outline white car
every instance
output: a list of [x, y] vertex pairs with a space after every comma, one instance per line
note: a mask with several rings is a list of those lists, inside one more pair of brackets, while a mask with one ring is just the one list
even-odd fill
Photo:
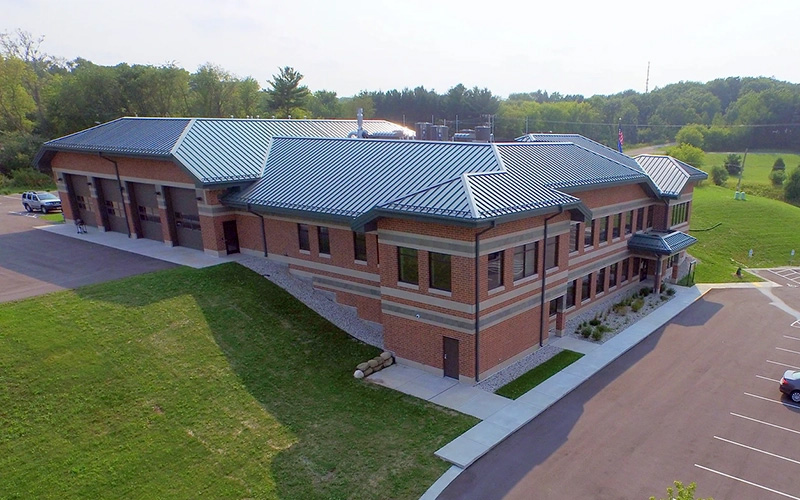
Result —
[[45, 214], [52, 210], [62, 210], [62, 204], [60, 198], [48, 192], [25, 192], [22, 196], [22, 202], [23, 206], [27, 212], [38, 210]]

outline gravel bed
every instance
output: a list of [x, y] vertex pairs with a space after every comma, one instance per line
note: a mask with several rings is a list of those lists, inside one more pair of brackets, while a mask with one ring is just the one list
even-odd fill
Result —
[[331, 294], [315, 289], [311, 283], [291, 275], [288, 271], [288, 266], [265, 258], [246, 255], [241, 255], [237, 262], [258, 273], [284, 289], [307, 306], [353, 337], [370, 345], [383, 349], [383, 330], [381, 325], [363, 320], [358, 317], [355, 308], [339, 304], [334, 301]]
[[475, 386], [488, 392], [494, 393], [496, 390], [514, 380], [533, 368], [543, 363], [562, 351], [562, 349], [553, 345], [546, 345], [536, 351], [524, 357], [486, 379], [480, 382]]

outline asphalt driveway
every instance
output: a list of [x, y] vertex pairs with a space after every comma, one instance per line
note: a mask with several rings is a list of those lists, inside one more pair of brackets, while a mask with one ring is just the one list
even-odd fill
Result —
[[97, 245], [35, 229], [48, 222], [37, 218], [39, 214], [26, 214], [21, 204], [19, 195], [0, 195], [0, 303], [26, 298], [65, 289], [69, 289], [93, 283], [108, 281], [128, 276], [174, 267], [174, 264], [115, 249]]
[[534, 498], [539, 499], [587, 498], [604, 499], [663, 497], [674, 480], [698, 483], [697, 496], [735, 500], [800, 498], [800, 449], [797, 445], [800, 434], [800, 408], [778, 392], [778, 381], [786, 369], [800, 367], [800, 329], [794, 326], [800, 289], [780, 288], [764, 292], [754, 289], [712, 290], [668, 324], [601, 371], [461, 473], [441, 494], [440, 499]]

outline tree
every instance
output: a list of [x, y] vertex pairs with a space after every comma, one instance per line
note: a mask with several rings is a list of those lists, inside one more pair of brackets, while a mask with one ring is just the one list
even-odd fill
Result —
[[251, 76], [237, 82], [235, 86], [236, 96], [238, 103], [238, 107], [236, 115], [242, 117], [252, 117], [256, 116], [260, 98], [260, 84]]
[[784, 160], [780, 157], [778, 157], [775, 161], [773, 165], [772, 170], [785, 170], [785, 164]]
[[189, 84], [194, 97], [192, 111], [195, 116], [208, 117], [223, 117], [235, 115], [236, 111], [235, 94], [236, 79], [229, 73], [220, 67], [207, 62], [200, 67], [196, 73], [191, 76]]
[[676, 135], [675, 141], [680, 144], [683, 143], [689, 144], [698, 148], [704, 148], [704, 126], [697, 124], [690, 124], [681, 128]]
[[784, 184], [784, 193], [786, 201], [793, 203], [800, 203], [800, 166], [799, 166], [793, 170]]
[[336, 93], [331, 91], [321, 90], [316, 92], [309, 98], [308, 107], [312, 116], [316, 118], [338, 118], [342, 117], [342, 108]]
[[718, 165], [712, 168], [711, 172], [712, 180], [716, 186], [723, 186], [728, 179], [729, 175], [726, 169]]
[[778, 169], [778, 170], [773, 169], [769, 174], [769, 178], [773, 185], [773, 186], [778, 187], [782, 186], [784, 181], [786, 180], [786, 174], [785, 170]]
[[685, 143], [668, 149], [667, 153], [674, 158], [684, 162], [697, 168], [699, 168], [703, 165], [705, 153], [699, 148]]
[[270, 109], [276, 112], [277, 116], [281, 118], [286, 118], [290, 116], [294, 109], [303, 109], [310, 94], [308, 87], [299, 85], [303, 75], [287, 65], [286, 67], [279, 69], [279, 74], [273, 75], [272, 79], [268, 82], [271, 88], [266, 91], [269, 99]]
[[738, 175], [741, 169], [741, 161], [742, 159], [740, 155], [733, 153], [727, 155], [724, 165], [726, 169], [730, 175]]
[[30, 131], [33, 127], [33, 121], [27, 116], [36, 111], [36, 105], [34, 100], [25, 88], [25, 82], [31, 72], [20, 59], [13, 57], [5, 57], [0, 54], [0, 130], [15, 131]]
[[[666, 500], [695, 500], [696, 483], [691, 483], [687, 486], [685, 486], [679, 481], [674, 482], [675, 490], [671, 487], [667, 487], [667, 496]], [[656, 500], [656, 496], [651, 496], [649, 500]], [[706, 500], [713, 500], [710, 496]], [[700, 500], [704, 499], [696, 499]]]

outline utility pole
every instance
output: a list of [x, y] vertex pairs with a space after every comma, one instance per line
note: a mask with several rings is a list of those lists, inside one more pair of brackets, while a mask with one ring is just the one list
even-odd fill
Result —
[[736, 192], [739, 192], [741, 184], [743, 172], [747, 154], [748, 150], [746, 147], [745, 151], [741, 166], [736, 189]]
[[649, 81], [650, 65], [650, 61], [648, 61], [647, 70], [646, 82], [646, 86], [645, 93], [648, 93], [649, 85]]

